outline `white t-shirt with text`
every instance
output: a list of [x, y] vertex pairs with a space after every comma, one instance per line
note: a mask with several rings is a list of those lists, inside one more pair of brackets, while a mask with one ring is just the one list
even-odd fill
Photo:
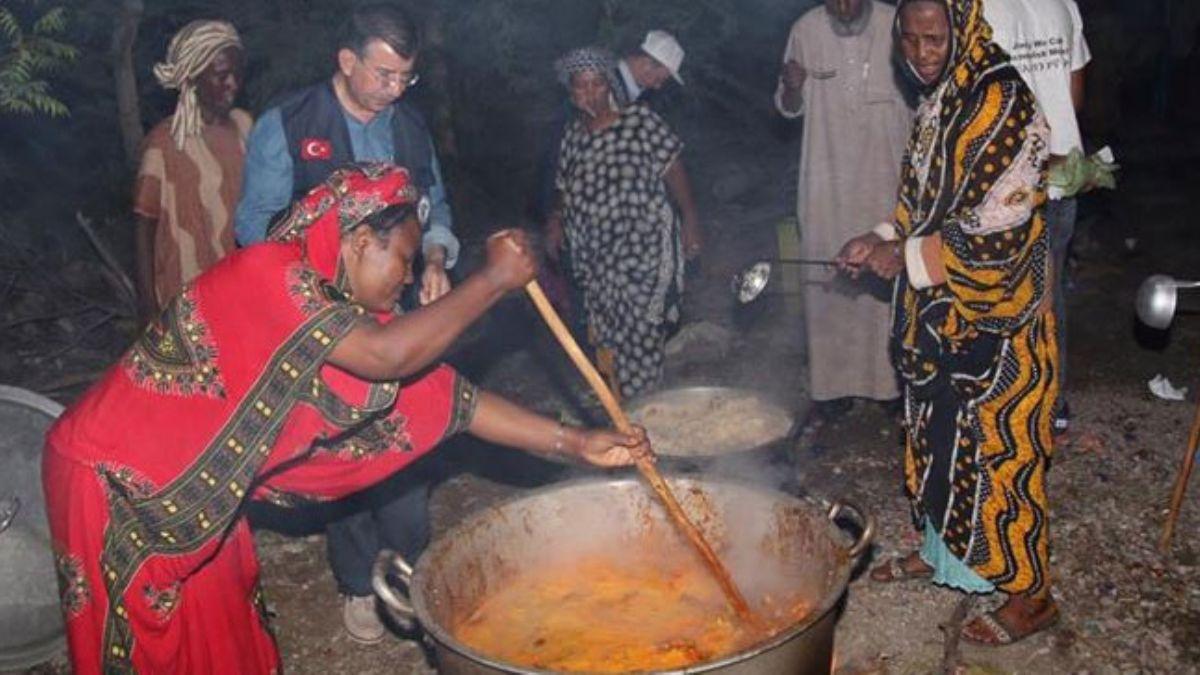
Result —
[[1051, 127], [1050, 153], [1056, 155], [1067, 155], [1073, 147], [1082, 149], [1082, 142], [1070, 94], [1070, 79], [1072, 73], [1081, 69], [1090, 61], [1091, 56], [1083, 34], [1083, 22], [1075, 0], [984, 0], [984, 17], [993, 29], [993, 40], [1009, 54], [1012, 62], [1032, 90]]

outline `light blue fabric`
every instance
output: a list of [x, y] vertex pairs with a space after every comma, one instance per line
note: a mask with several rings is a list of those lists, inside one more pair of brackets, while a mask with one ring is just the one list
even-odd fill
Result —
[[988, 594], [995, 590], [994, 585], [981, 577], [951, 553], [930, 521], [926, 518], [923, 528], [924, 539], [920, 552], [921, 559], [933, 569], [932, 583], [971, 593]]
[[[291, 202], [293, 179], [292, 161], [287, 146], [280, 110], [276, 107], [268, 110], [256, 122], [249, 136], [243, 175], [242, 195], [235, 214], [235, 237], [240, 245], [245, 246], [264, 240], [271, 217]], [[423, 240], [423, 249], [428, 251], [431, 246], [443, 246], [447, 252], [445, 266], [448, 270], [456, 264], [461, 245], [453, 233], [452, 218], [437, 156], [434, 152], [432, 159], [433, 184], [429, 187], [430, 214]], [[394, 142], [392, 126], [393, 109], [388, 107], [365, 124], [343, 111], [348, 126], [352, 153], [356, 161], [393, 161]]]
[[439, 161], [435, 152], [431, 159], [431, 170], [433, 174], [433, 182], [428, 191], [430, 210], [427, 228], [423, 237], [423, 249], [428, 250], [430, 246], [441, 245], [446, 249], [445, 267], [449, 269], [454, 267], [459, 256], [460, 244], [452, 229], [452, 217], [441, 172]]
[[277, 108], [272, 108], [261, 115], [255, 123], [247, 140], [241, 196], [235, 214], [235, 238], [242, 247], [262, 241], [265, 237], [267, 226], [272, 216], [288, 205], [292, 195], [293, 169], [282, 125], [281, 111]]
[[343, 117], [347, 124], [351, 143], [352, 154], [356, 161], [393, 162], [394, 139], [391, 126], [394, 110], [389, 106], [364, 123], [343, 110]]

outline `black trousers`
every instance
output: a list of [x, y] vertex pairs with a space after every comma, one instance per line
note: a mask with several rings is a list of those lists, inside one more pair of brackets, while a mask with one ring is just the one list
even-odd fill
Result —
[[401, 471], [382, 483], [339, 502], [335, 508], [335, 518], [326, 523], [328, 559], [340, 593], [352, 596], [371, 596], [371, 568], [380, 550], [390, 549], [403, 555], [409, 564], [414, 564], [429, 542], [431, 528], [429, 508], [429, 499], [434, 478], [430, 462], [422, 461]]

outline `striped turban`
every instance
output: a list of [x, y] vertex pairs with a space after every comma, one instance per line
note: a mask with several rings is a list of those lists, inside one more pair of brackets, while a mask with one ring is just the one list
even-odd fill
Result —
[[153, 71], [159, 83], [166, 89], [179, 89], [180, 93], [171, 127], [171, 134], [178, 148], [182, 149], [186, 138], [200, 133], [203, 123], [194, 81], [213, 61], [220, 52], [229, 47], [243, 48], [240, 38], [232, 23], [216, 20], [197, 20], [187, 24], [174, 36], [169, 44], [165, 60], [155, 65]]

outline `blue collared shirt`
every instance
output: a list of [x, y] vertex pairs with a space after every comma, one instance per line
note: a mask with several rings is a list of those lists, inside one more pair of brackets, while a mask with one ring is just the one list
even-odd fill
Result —
[[627, 63], [626, 59], [622, 58], [618, 63], [618, 73], [625, 88], [625, 92], [630, 103], [635, 102], [639, 100], [643, 93], [643, 89], [638, 83]]
[[[268, 110], [257, 120], [248, 138], [243, 175], [242, 195], [235, 213], [235, 235], [239, 245], [246, 246], [264, 240], [270, 219], [291, 202], [293, 189], [293, 168], [283, 127], [280, 109], [276, 107]], [[395, 111], [389, 107], [364, 123], [342, 110], [347, 123], [353, 156], [356, 161], [393, 161], [394, 143], [391, 121]], [[431, 207], [427, 229], [423, 236], [423, 249], [439, 245], [446, 249], [446, 268], [452, 268], [457, 262], [460, 245], [452, 230], [452, 218], [437, 157], [434, 152], [431, 165], [434, 181], [427, 194]]]

